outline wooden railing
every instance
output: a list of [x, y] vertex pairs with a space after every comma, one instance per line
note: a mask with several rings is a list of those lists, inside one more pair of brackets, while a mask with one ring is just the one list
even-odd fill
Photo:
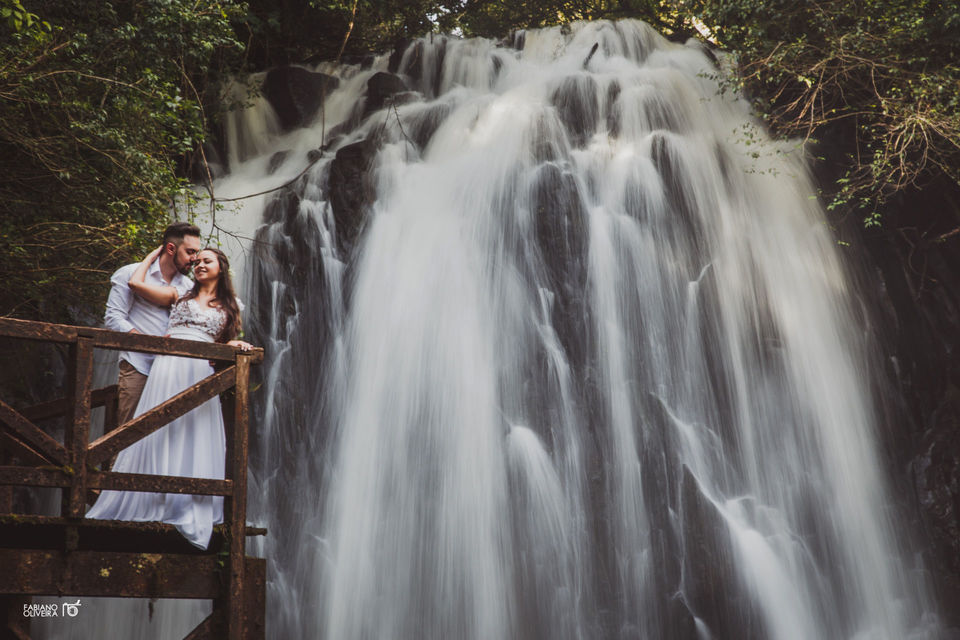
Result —
[[[17, 410], [0, 400], [0, 465], [0, 515], [12, 511], [12, 486], [53, 487], [63, 489], [59, 521], [76, 522], [85, 516], [88, 490], [102, 489], [224, 496], [224, 536], [229, 545], [228, 593], [224, 593], [226, 637], [236, 640], [242, 639], [248, 444], [248, 396], [251, 365], [263, 361], [262, 349], [245, 352], [227, 345], [117, 332], [107, 330], [0, 318], [0, 337], [59, 343], [69, 347], [66, 393], [64, 398]], [[112, 456], [214, 397], [233, 388], [232, 399], [222, 403], [227, 440], [225, 479], [205, 479], [113, 472], [106, 468]], [[124, 424], [116, 425], [116, 385], [92, 390], [94, 349], [123, 350], [206, 359], [218, 363], [214, 373], [176, 396]], [[64, 416], [64, 442], [59, 442], [37, 426], [36, 421]], [[105, 406], [104, 435], [91, 442], [89, 438], [92, 408]]]

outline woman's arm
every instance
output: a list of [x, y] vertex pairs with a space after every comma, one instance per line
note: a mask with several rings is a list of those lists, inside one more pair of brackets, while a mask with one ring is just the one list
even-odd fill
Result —
[[130, 279], [129, 284], [130, 289], [145, 300], [159, 306], [166, 307], [172, 306], [179, 297], [179, 293], [175, 287], [153, 285], [145, 282], [145, 276], [152, 262], [157, 259], [164, 246], [161, 246], [150, 253], [140, 264]]

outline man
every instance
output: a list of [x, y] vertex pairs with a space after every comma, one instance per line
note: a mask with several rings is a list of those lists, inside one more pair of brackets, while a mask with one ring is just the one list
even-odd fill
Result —
[[[153, 305], [133, 293], [127, 284], [140, 263], [133, 263], [120, 268], [111, 277], [112, 286], [106, 306], [105, 323], [107, 328], [116, 331], [154, 335], [162, 335], [167, 327], [170, 309]], [[182, 296], [192, 288], [193, 283], [187, 276], [200, 249], [200, 229], [194, 225], [184, 222], [177, 222], [168, 226], [163, 235], [161, 253], [148, 270], [145, 281], [152, 284], [175, 287]], [[118, 424], [127, 423], [133, 416], [155, 355], [139, 352], [125, 351], [120, 353], [118, 384]]]

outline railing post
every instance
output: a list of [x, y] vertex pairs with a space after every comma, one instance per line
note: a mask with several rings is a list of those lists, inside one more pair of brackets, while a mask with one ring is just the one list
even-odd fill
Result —
[[248, 445], [248, 401], [250, 362], [251, 355], [238, 353], [236, 357], [236, 377], [232, 410], [226, 414], [232, 413], [232, 438], [228, 438], [227, 463], [233, 483], [233, 493], [225, 507], [225, 522], [228, 526], [229, 544], [229, 591], [227, 595], [226, 618], [227, 636], [228, 640], [241, 640], [244, 633], [244, 604], [245, 588], [244, 579]]
[[86, 450], [89, 438], [89, 427], [91, 411], [91, 389], [93, 370], [93, 337], [79, 328], [76, 343], [70, 346], [70, 360], [68, 372], [68, 397], [71, 404], [66, 416], [64, 442], [68, 457], [68, 463], [72, 471], [72, 481], [63, 498], [64, 516], [71, 518], [82, 518], [85, 512], [86, 502]]

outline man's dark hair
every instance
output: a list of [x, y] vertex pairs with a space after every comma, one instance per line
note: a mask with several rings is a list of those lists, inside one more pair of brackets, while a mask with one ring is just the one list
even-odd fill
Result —
[[174, 222], [167, 227], [163, 233], [162, 244], [166, 245], [169, 242], [173, 242], [178, 247], [183, 240], [184, 236], [189, 235], [199, 237], [201, 236], [201, 231], [197, 226], [187, 222]]

